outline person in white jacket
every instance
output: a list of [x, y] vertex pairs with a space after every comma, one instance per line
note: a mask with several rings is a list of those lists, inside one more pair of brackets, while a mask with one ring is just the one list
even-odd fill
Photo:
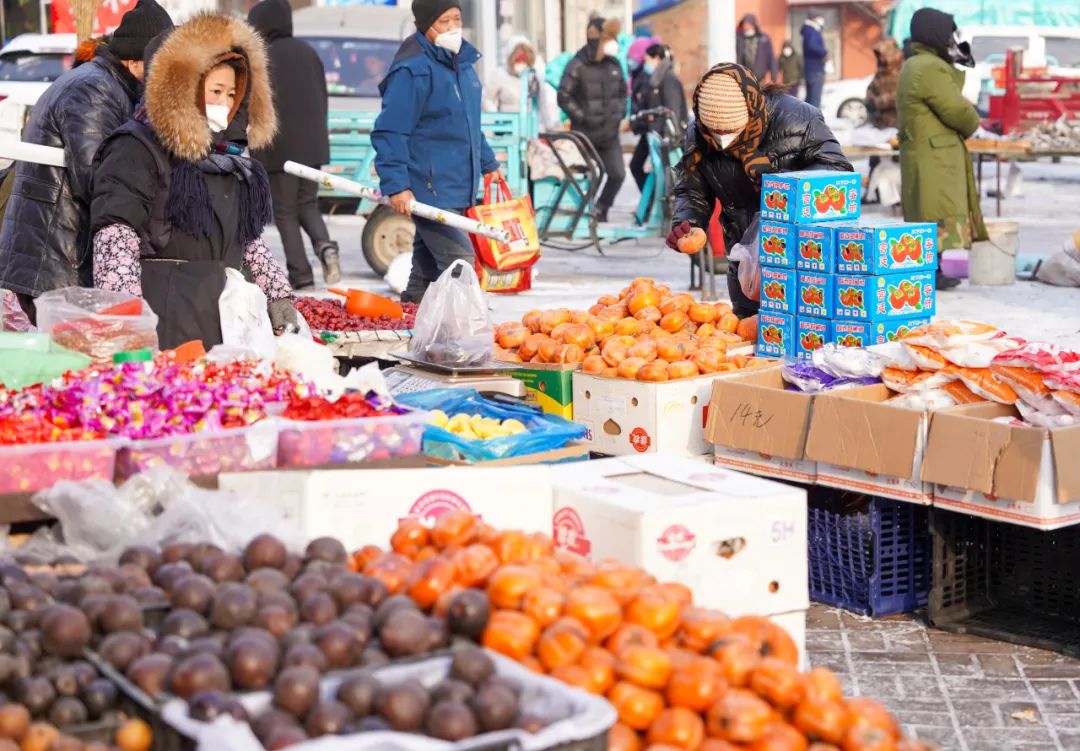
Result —
[[522, 107], [521, 97], [522, 91], [521, 76], [527, 71], [531, 71], [530, 94], [537, 101], [539, 124], [542, 131], [557, 129], [560, 122], [555, 90], [545, 82], [545, 63], [525, 36], [515, 36], [508, 40], [505, 48], [510, 50], [505, 66], [493, 69], [484, 84], [483, 109], [490, 112], [519, 112]]

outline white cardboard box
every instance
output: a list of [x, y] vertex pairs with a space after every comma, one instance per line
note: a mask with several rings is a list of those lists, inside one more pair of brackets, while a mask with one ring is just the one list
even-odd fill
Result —
[[801, 483], [812, 484], [816, 482], [818, 473], [817, 463], [812, 461], [799, 461], [772, 456], [760, 452], [715, 445], [715, 460], [716, 465], [761, 476]]
[[679, 457], [644, 455], [560, 466], [553, 476], [555, 496], [553, 524], [555, 541], [560, 547], [598, 561], [611, 558], [643, 569], [661, 581], [679, 582], [691, 588], [699, 606], [720, 609], [733, 616], [750, 614], [769, 615], [808, 609], [807, 536], [806, 492], [801, 489]]
[[552, 507], [551, 468], [546, 465], [504, 467], [461, 467], [398, 469], [284, 471], [222, 474], [218, 486], [264, 503], [270, 511], [294, 522], [306, 537], [333, 536], [352, 549], [371, 544], [385, 548], [403, 518], [419, 518], [431, 524], [440, 514], [454, 510], [470, 511], [496, 527], [546, 533], [551, 529]]

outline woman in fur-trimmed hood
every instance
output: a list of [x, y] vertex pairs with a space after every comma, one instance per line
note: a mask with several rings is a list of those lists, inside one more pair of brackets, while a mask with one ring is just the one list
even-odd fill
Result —
[[202, 14], [168, 34], [154, 40], [147, 52], [146, 97], [131, 119], [105, 142], [96, 157], [91, 214], [95, 286], [142, 296], [159, 317], [158, 335], [162, 349], [199, 338], [208, 349], [222, 340], [218, 302], [225, 285], [225, 268], [240, 269], [264, 291], [272, 324], [277, 332], [296, 326], [297, 316], [286, 274], [262, 242], [262, 232], [273, 216], [267, 172], [247, 151], [269, 145], [277, 131], [264, 45], [257, 33], [244, 21], [222, 15]]

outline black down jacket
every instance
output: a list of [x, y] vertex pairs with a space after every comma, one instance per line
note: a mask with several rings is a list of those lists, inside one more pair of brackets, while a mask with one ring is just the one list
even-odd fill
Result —
[[619, 139], [619, 127], [627, 112], [627, 85], [618, 62], [614, 57], [606, 56], [597, 61], [597, 41], [591, 41], [568, 62], [558, 89], [558, 105], [568, 114], [572, 130], [582, 133], [597, 147], [605, 146]]
[[278, 117], [278, 132], [271, 147], [254, 153], [270, 173], [283, 171], [284, 163], [289, 160], [310, 166], [319, 167], [330, 162], [328, 127], [328, 97], [324, 67], [317, 53], [307, 42], [293, 37], [292, 9], [286, 0], [264, 0], [253, 7], [247, 20], [266, 39], [274, 101]]
[[105, 45], [98, 46], [93, 60], [63, 75], [49, 87], [36, 104], [22, 138], [29, 143], [64, 148], [67, 167], [63, 168], [22, 162], [17, 165], [14, 185], [0, 233], [0, 287], [35, 297], [49, 290], [75, 285], [92, 286], [89, 222], [91, 190], [91, 168], [94, 155], [103, 140], [129, 118], [142, 93], [142, 87]]
[[[721, 219], [726, 247], [730, 249], [741, 240], [760, 207], [760, 187], [753, 184], [744, 171], [741, 163], [726, 152], [718, 151], [707, 144], [698, 135], [695, 124], [691, 123], [687, 131], [686, 154], [678, 169], [675, 190], [674, 225], [686, 220], [696, 227], [706, 228], [717, 200], [723, 205]], [[791, 96], [773, 92], [766, 94], [768, 121], [760, 149], [771, 159], [773, 173], [778, 173], [815, 169], [850, 171], [854, 169], [826, 124], [819, 110]], [[694, 155], [699, 150], [704, 157], [692, 171]]]

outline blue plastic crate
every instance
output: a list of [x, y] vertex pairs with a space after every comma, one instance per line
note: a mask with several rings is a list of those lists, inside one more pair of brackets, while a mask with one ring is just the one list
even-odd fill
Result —
[[864, 615], [875, 617], [907, 612], [926, 606], [931, 585], [932, 548], [927, 507], [879, 498], [820, 489], [810, 495], [808, 513], [809, 594], [813, 600]]

